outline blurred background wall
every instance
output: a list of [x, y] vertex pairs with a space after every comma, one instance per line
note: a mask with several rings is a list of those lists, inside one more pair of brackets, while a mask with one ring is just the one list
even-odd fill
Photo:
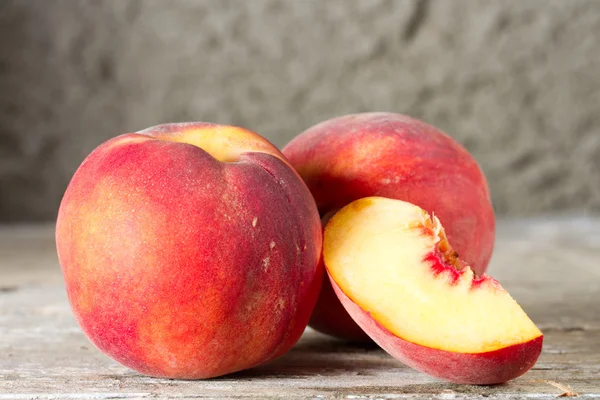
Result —
[[395, 111], [418, 117], [443, 129], [467, 147], [479, 161], [489, 179], [496, 211], [504, 216], [552, 212], [600, 212], [600, 0], [454, 0], [301, 0], [170, 0], [0, 0], [0, 222], [54, 220], [62, 193], [77, 166], [92, 149], [112, 136], [169, 121], [198, 120], [240, 125], [261, 133], [280, 147], [310, 125], [337, 115], [366, 111]]

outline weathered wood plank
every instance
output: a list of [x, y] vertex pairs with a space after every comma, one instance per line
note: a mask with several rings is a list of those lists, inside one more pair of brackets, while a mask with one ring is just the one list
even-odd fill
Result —
[[505, 385], [482, 387], [444, 383], [409, 369], [376, 348], [353, 347], [308, 330], [295, 348], [279, 360], [266, 366], [224, 377], [205, 381], [179, 381], [144, 377], [119, 365], [103, 355], [88, 342], [71, 315], [55, 253], [52, 227], [0, 227], [0, 398], [261, 398], [475, 398], [486, 397], [502, 399], [523, 398], [553, 398], [565, 391], [552, 385], [557, 383], [569, 387], [583, 398], [600, 398], [600, 218], [559, 218], [500, 221], [498, 229], [498, 243], [490, 270], [525, 308], [546, 335], [543, 353], [537, 365], [526, 375]]

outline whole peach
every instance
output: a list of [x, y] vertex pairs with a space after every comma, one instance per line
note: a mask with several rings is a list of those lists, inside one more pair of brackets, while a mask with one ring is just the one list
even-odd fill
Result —
[[56, 229], [56, 243], [69, 299], [76, 317], [84, 332], [101, 351], [128, 367], [150, 376], [193, 379], [213, 377], [255, 366], [281, 356], [297, 341], [306, 326], [319, 292], [323, 273], [319, 264], [322, 234], [317, 208], [306, 186], [278, 150], [259, 135], [241, 128], [202, 123], [161, 125], [141, 132], [119, 136], [101, 145], [88, 156], [72, 178], [60, 206]]
[[[313, 126], [295, 138], [283, 149], [283, 153], [305, 181], [315, 199], [321, 216], [331, 215], [354, 200], [370, 196], [379, 196], [402, 200], [415, 204], [437, 216], [444, 225], [449, 238], [462, 259], [471, 265], [475, 273], [482, 274], [486, 269], [493, 250], [495, 231], [495, 221], [486, 179], [474, 158], [458, 143], [449, 136], [432, 126], [411, 117], [392, 113], [363, 113], [334, 118]], [[343, 309], [326, 280], [310, 324], [314, 328], [328, 334], [351, 340], [368, 340]]]

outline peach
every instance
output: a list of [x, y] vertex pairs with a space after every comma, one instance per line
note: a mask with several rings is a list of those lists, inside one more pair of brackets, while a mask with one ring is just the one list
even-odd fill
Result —
[[332, 285], [343, 305], [360, 327], [378, 344], [395, 358], [416, 369], [436, 377], [457, 383], [480, 384], [493, 384], [505, 382], [526, 373], [535, 363], [541, 351], [543, 335], [512, 297], [492, 278], [484, 274], [477, 276], [466, 262], [460, 259], [450, 244], [439, 220], [417, 206], [407, 202], [379, 197], [368, 197], [353, 202], [341, 209], [325, 227], [323, 257]]
[[[335, 118], [313, 126], [295, 138], [283, 149], [283, 153], [303, 178], [313, 195], [322, 216], [329, 215], [355, 200], [370, 196], [380, 196], [411, 202], [435, 214], [447, 228], [449, 238], [462, 258], [479, 274], [485, 272], [493, 250], [495, 222], [486, 180], [476, 161], [461, 145], [439, 130], [419, 120], [393, 113], [364, 113]], [[326, 280], [310, 323], [315, 329], [342, 338], [353, 340], [368, 339], [345, 313]]]
[[218, 376], [265, 363], [282, 355], [297, 341], [305, 328], [319, 293], [323, 274], [319, 262], [322, 238], [322, 230], [316, 206], [305, 184], [277, 149], [261, 136], [242, 128], [202, 123], [160, 125], [141, 132], [119, 136], [101, 145], [88, 156], [73, 176], [61, 204], [56, 225], [56, 243], [69, 299], [76, 317], [84, 332], [101, 351], [124, 365], [144, 374], [159, 377], [195, 379]]

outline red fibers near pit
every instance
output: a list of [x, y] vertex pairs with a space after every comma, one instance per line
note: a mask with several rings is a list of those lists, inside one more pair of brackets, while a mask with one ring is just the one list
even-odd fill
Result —
[[430, 267], [436, 276], [447, 271], [451, 272], [448, 275], [450, 279], [450, 284], [456, 284], [461, 276], [461, 272], [457, 270], [454, 266], [446, 264], [443, 255], [436, 252], [431, 252], [423, 259], [430, 264]]
[[[457, 284], [458, 281], [463, 273], [462, 270], [469, 265], [458, 259], [456, 260], [462, 265], [462, 269], [460, 270], [456, 267], [446, 262], [443, 254], [438, 252], [432, 252], [424, 257], [424, 261], [429, 263], [431, 269], [436, 276], [442, 273], [450, 271], [447, 274], [450, 284]], [[500, 284], [493, 278], [485, 274], [479, 276], [474, 275], [471, 285], [471, 289], [476, 289], [482, 286], [483, 283], [487, 283], [503, 290]]]

